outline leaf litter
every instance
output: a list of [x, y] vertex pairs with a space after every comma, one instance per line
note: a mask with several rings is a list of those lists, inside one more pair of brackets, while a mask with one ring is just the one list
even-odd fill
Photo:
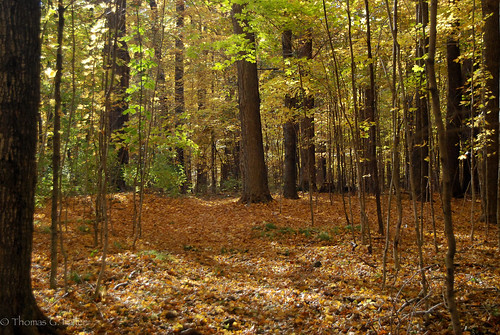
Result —
[[[351, 225], [346, 222], [340, 195], [334, 195], [332, 203], [324, 193], [314, 197], [315, 225], [311, 225], [308, 197], [297, 200], [277, 199], [268, 204], [243, 205], [233, 197], [190, 197], [170, 198], [152, 194], [145, 195], [142, 219], [142, 237], [133, 250], [133, 194], [111, 194], [109, 253], [103, 290], [96, 301], [93, 297], [101, 260], [101, 246], [93, 246], [92, 206], [89, 198], [71, 198], [66, 201], [62, 215], [65, 249], [68, 255], [68, 291], [49, 289], [50, 254], [50, 203], [36, 212], [32, 274], [35, 295], [42, 310], [56, 322], [65, 325], [67, 334], [391, 334], [450, 334], [451, 326], [443, 297], [444, 257], [446, 250], [442, 218], [436, 216], [438, 253], [434, 250], [432, 226], [429, 211], [425, 210], [424, 265], [429, 287], [428, 296], [422, 297], [410, 202], [406, 199], [401, 246], [401, 269], [395, 272], [391, 250], [388, 255], [388, 278], [386, 287], [382, 289], [382, 255], [386, 239], [375, 234], [375, 221], [370, 222], [373, 237], [373, 253], [369, 255], [367, 246], [353, 247], [352, 228], [360, 245], [359, 217], [355, 217]], [[496, 244], [496, 228], [475, 221], [476, 241], [469, 242], [471, 201], [460, 199], [454, 202], [454, 221], [458, 245], [456, 277], [456, 294], [465, 334], [500, 334], [500, 274]], [[375, 218], [375, 203], [368, 197], [368, 217]], [[60, 258], [59, 283], [62, 287], [62, 262]], [[353, 213], [360, 213], [353, 200]], [[480, 203], [474, 205], [479, 218]], [[436, 214], [440, 210], [436, 201]]]

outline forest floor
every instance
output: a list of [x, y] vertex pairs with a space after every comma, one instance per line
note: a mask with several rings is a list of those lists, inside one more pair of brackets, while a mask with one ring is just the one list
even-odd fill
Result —
[[[405, 199], [401, 245], [401, 269], [395, 272], [391, 245], [388, 255], [386, 288], [382, 288], [385, 238], [377, 233], [375, 203], [371, 197], [367, 198], [367, 212], [370, 222], [373, 252], [360, 242], [358, 198], [351, 196], [354, 224], [348, 225], [341, 196], [322, 194], [313, 197], [314, 224], [311, 224], [310, 203], [307, 195], [298, 200], [280, 200], [277, 196], [270, 204], [243, 205], [233, 196], [172, 198], [151, 194], [145, 196], [142, 217], [142, 236], [133, 249], [133, 194], [114, 194], [112, 198], [109, 245], [103, 291], [94, 299], [94, 291], [101, 264], [102, 248], [93, 246], [92, 204], [89, 198], [72, 198], [67, 200], [62, 213], [64, 240], [68, 269], [68, 291], [49, 289], [50, 252], [50, 203], [36, 211], [33, 263], [33, 286], [36, 298], [43, 311], [55, 321], [66, 326], [68, 334], [445, 334], [451, 333], [449, 316], [443, 299], [445, 270], [443, 262], [446, 246], [438, 194], [434, 203], [438, 252], [435, 251], [430, 202], [418, 208], [424, 227], [423, 266], [429, 294], [422, 295], [412, 202]], [[500, 269], [496, 227], [479, 222], [480, 203], [474, 204], [475, 241], [471, 243], [471, 200], [458, 199], [453, 202], [455, 231], [457, 239], [456, 295], [465, 334], [500, 334]], [[397, 217], [395, 209], [391, 214], [391, 238]], [[59, 270], [59, 286], [63, 285], [63, 263], [61, 258]], [[347, 213], [351, 212], [346, 194]], [[357, 246], [353, 248], [353, 229]]]

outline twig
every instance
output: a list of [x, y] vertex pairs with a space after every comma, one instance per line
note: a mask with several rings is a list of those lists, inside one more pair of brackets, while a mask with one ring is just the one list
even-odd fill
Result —
[[362, 258], [358, 256], [357, 255], [358, 260], [359, 260], [365, 264], [375, 269], [377, 268], [377, 265], [372, 264]]
[[414, 314], [429, 314], [431, 313], [437, 308], [444, 304], [445, 303], [442, 302], [438, 303], [438, 304], [431, 307], [427, 310], [419, 311], [415, 311]]

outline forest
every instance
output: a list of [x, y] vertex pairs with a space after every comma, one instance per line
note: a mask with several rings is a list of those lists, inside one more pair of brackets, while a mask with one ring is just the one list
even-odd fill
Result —
[[499, 0], [37, 0], [0, 0], [0, 334], [500, 334], [500, 167], [499, 162], [500, 30]]

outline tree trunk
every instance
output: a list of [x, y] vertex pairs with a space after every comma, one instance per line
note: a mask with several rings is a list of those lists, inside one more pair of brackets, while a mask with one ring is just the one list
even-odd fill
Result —
[[[241, 59], [237, 61], [238, 82], [239, 94], [239, 105], [241, 125], [241, 136], [243, 188], [242, 196], [240, 201], [246, 203], [268, 202], [272, 199], [269, 191], [268, 184], [267, 170], [265, 165], [260, 110], [259, 82], [256, 63]], [[249, 27], [248, 22], [240, 17], [242, 13], [242, 5], [234, 4], [232, 10], [232, 16], [234, 31], [235, 34], [243, 34], [249, 44], [255, 48], [255, 36], [253, 32], [248, 31]]]
[[[425, 89], [423, 73], [421, 73], [419, 83], [415, 97], [415, 108], [413, 124], [414, 131], [411, 140], [411, 147], [410, 149], [413, 178], [417, 200], [422, 201], [426, 201], [426, 188], [429, 177], [429, 163], [428, 159], [429, 153], [429, 113], [427, 103], [427, 97], [423, 90]], [[422, 35], [419, 39], [416, 53], [418, 66], [423, 67], [425, 62], [422, 58], [427, 52], [428, 39], [424, 36], [426, 28], [428, 24], [428, 2], [420, 0], [417, 2], [416, 15], [416, 23], [422, 25]]]
[[205, 157], [199, 157], [200, 160], [201, 161], [197, 163], [196, 174], [196, 182], [195, 193], [198, 194], [206, 194], [208, 189], [208, 180], [207, 167], [205, 163]]
[[[175, 82], [174, 95], [176, 122], [176, 126], [180, 126], [182, 123], [183, 115], [185, 110], [184, 87], [184, 44], [183, 40], [184, 18], [184, 13], [185, 7], [184, 0], [176, 0], [176, 21], [177, 35], [175, 41], [174, 78]], [[189, 173], [187, 169], [184, 149], [178, 146], [177, 151], [177, 159], [179, 164], [183, 166], [184, 171], [187, 177]], [[181, 186], [180, 192], [185, 194], [188, 186], [186, 181]]]
[[[301, 165], [300, 174], [300, 183], [302, 190], [312, 192], [316, 190], [315, 150], [314, 137], [314, 115], [310, 112], [314, 107], [314, 96], [306, 92], [306, 90], [303, 85], [303, 78], [308, 75], [308, 71], [300, 67], [299, 69], [300, 81], [301, 85], [297, 100], [298, 107], [304, 112], [300, 124], [300, 135], [301, 139], [300, 150]], [[298, 58], [305, 58], [308, 60], [312, 59], [313, 55], [311, 31], [308, 31], [301, 41], [297, 54]]]
[[51, 267], [49, 283], [51, 289], [55, 289], [57, 285], [57, 276], [58, 254], [57, 250], [59, 211], [60, 191], [61, 144], [61, 106], [62, 102], [61, 95], [61, 88], [63, 61], [63, 49], [62, 45], [63, 41], [64, 25], [64, 12], [65, 8], [61, 0], [59, 0], [58, 11], [58, 19], [57, 42], [58, 43], [56, 61], [56, 73], [54, 81], [54, 97], [55, 103], [54, 112], [52, 145], [53, 149], [52, 160], [52, 184], [51, 223]]
[[[297, 128], [295, 118], [292, 114], [296, 103], [295, 99], [288, 93], [285, 97], [285, 105], [292, 113], [286, 117], [288, 118], [283, 125], [284, 155], [283, 180], [283, 194], [284, 198], [293, 199], [298, 199], [297, 188]], [[292, 32], [288, 30], [282, 33], [282, 46], [283, 58], [285, 59], [293, 57], [292, 36]]]
[[[284, 182], [283, 187], [283, 194], [284, 198], [291, 199], [298, 199], [297, 188], [297, 127], [295, 122], [291, 121], [288, 121], [283, 124], [284, 146], [284, 173], [283, 178]], [[288, 96], [286, 99], [290, 99]]]
[[216, 195], [217, 191], [217, 148], [215, 136], [215, 133], [212, 129], [211, 134], [211, 145], [210, 143], [211, 149], [211, 160], [210, 164], [211, 168], [211, 193]]
[[[32, 0], [19, 1], [15, 0], [5, 0], [0, 2], [0, 209], [0, 315], [2, 322], [0, 329], [0, 334], [23, 334], [56, 333], [54, 328], [38, 307], [32, 292], [30, 271], [31, 262], [35, 187], [36, 179], [36, 160], [37, 120], [40, 92], [40, 42], [39, 38], [40, 28], [40, 2]], [[38, 321], [35, 325], [33, 319]]]
[[500, 39], [499, 26], [499, 0], [482, 0], [482, 8], [483, 16], [486, 20], [484, 24], [484, 28], [483, 43], [484, 47], [483, 52], [484, 66], [491, 76], [489, 76], [486, 82], [486, 89], [490, 92], [490, 96], [485, 99], [485, 119], [486, 123], [485, 127], [487, 131], [486, 140], [486, 197], [486, 211], [485, 216], [488, 223], [497, 223], [497, 218], [498, 172], [499, 163], [498, 159], [499, 141], [499, 68], [500, 48], [499, 43]]
[[[446, 172], [451, 176], [452, 197], [461, 197], [464, 195], [466, 186], [462, 189], [460, 178], [460, 137], [462, 130], [462, 123], [463, 111], [461, 106], [462, 96], [462, 88], [463, 84], [461, 64], [457, 61], [460, 56], [460, 50], [458, 38], [458, 21], [454, 21], [452, 25], [454, 29], [448, 38], [447, 45], [447, 68], [448, 80], [447, 111], [446, 115], [447, 129], [449, 165], [450, 170]], [[452, 0], [450, 5], [455, 6], [455, 0]]]
[[437, 0], [430, 0], [430, 7], [429, 51], [426, 63], [426, 69], [432, 102], [431, 108], [436, 122], [441, 163], [443, 171], [441, 194], [444, 219], [444, 226], [448, 247], [447, 253], [445, 258], [446, 272], [446, 280], [445, 278], [446, 290], [445, 297], [450, 315], [454, 333], [457, 335], [462, 334], [462, 330], [457, 305], [455, 300], [454, 279], [455, 270], [454, 259], [456, 248], [456, 242], [453, 229], [451, 203], [451, 176], [448, 174], [450, 158], [448, 154], [448, 147], [446, 133], [440, 110], [440, 101], [435, 71], [435, 67], [437, 16]]
[[377, 113], [376, 108], [375, 95], [376, 91], [375, 80], [375, 75], [372, 52], [371, 43], [370, 14], [368, 0], [365, 0], [365, 5], [367, 20], [367, 46], [369, 65], [370, 86], [366, 91], [366, 119], [369, 124], [369, 128], [368, 159], [370, 179], [372, 182], [368, 184], [368, 191], [374, 193], [376, 197], [377, 218], [378, 224], [378, 231], [382, 236], [384, 233], [384, 226], [382, 216], [380, 192], [380, 185], [377, 154], [377, 130], [378, 126], [376, 114]]
[[[300, 184], [303, 191], [315, 191], [316, 187], [315, 178], [316, 173], [315, 168], [315, 156], [314, 133], [314, 118], [305, 114], [300, 122], [301, 145], [300, 148], [301, 165], [300, 174]], [[301, 98], [302, 102], [302, 107], [305, 113], [313, 107], [314, 103], [314, 99], [309, 96], [304, 96]]]
[[[110, 43], [107, 47], [109, 56], [107, 66], [114, 69], [114, 76], [118, 82], [112, 84], [113, 97], [109, 117], [110, 128], [111, 132], [119, 132], [124, 126], [129, 119], [129, 115], [122, 113], [128, 108], [128, 104], [125, 98], [126, 92], [129, 86], [130, 76], [130, 70], [128, 65], [130, 58], [126, 42], [120, 39], [126, 36], [126, 0], [116, 0], [114, 11], [110, 9], [106, 14], [107, 24], [112, 35]], [[119, 190], [125, 190], [126, 188], [123, 172], [123, 166], [129, 162], [129, 155], [127, 147], [119, 143], [118, 158], [118, 165], [116, 173], [111, 180], [111, 184]]]

